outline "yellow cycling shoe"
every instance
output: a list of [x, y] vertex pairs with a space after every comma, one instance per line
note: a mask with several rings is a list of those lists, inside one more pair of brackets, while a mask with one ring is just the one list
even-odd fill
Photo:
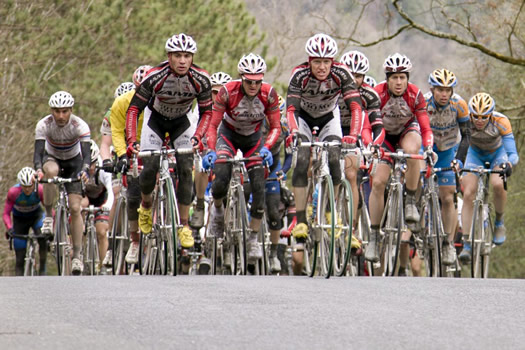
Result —
[[184, 248], [190, 248], [194, 246], [194, 239], [192, 235], [192, 231], [188, 226], [184, 226], [180, 228], [177, 231], [181, 245]]
[[294, 227], [292, 231], [292, 235], [297, 239], [298, 238], [306, 238], [308, 235], [308, 226], [304, 223], [299, 223]]
[[144, 208], [141, 204], [138, 210], [137, 210], [139, 214], [138, 222], [139, 226], [140, 229], [143, 234], [147, 234], [151, 233], [152, 227], [152, 208]]
[[351, 245], [351, 249], [359, 250], [361, 247], [361, 242], [358, 238], [353, 235], [352, 234]]

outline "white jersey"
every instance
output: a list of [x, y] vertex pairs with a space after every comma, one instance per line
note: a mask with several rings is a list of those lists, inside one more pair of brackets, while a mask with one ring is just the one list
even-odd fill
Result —
[[90, 138], [90, 130], [88, 124], [76, 115], [71, 114], [70, 120], [64, 127], [60, 127], [56, 124], [53, 116], [49, 115], [40, 120], [37, 124], [35, 134], [35, 140], [45, 140], [45, 150], [48, 154], [57, 159], [64, 160], [72, 159], [81, 152], [80, 142], [89, 142]]

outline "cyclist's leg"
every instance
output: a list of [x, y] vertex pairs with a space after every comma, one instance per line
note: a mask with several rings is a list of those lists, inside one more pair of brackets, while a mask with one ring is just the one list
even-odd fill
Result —
[[[43, 184], [43, 204], [46, 211], [46, 217], [52, 218], [53, 214], [52, 210], [56, 194], [56, 186], [52, 184]], [[44, 158], [43, 172], [44, 172], [46, 178], [51, 178], [58, 175], [60, 170], [59, 165], [55, 159], [45, 155]]]
[[[494, 224], [494, 235], [493, 242], [498, 245], [503, 244], [506, 238], [506, 231], [503, 218], [507, 197], [507, 191], [505, 191], [503, 181], [499, 174], [491, 174], [490, 179], [490, 185], [493, 189], [494, 205], [496, 216]], [[491, 168], [495, 170], [501, 170], [500, 164], [508, 162], [508, 158], [502, 145], [492, 156], [493, 158], [491, 162]]]
[[[26, 250], [27, 244], [27, 240], [19, 238], [13, 238], [13, 248], [15, 251], [15, 270], [16, 276], [24, 276], [24, 267]], [[28, 235], [29, 229], [32, 225], [28, 225], [27, 217], [19, 217], [13, 215], [13, 230], [15, 234], [20, 235]]]
[[[342, 132], [341, 128], [339, 112], [339, 108], [336, 108], [333, 113], [333, 118], [328, 121], [325, 125], [323, 125], [319, 133], [319, 139], [322, 141], [341, 141], [342, 137]], [[335, 193], [338, 193], [338, 187], [341, 182], [341, 166], [340, 159], [341, 147], [335, 146], [337, 147], [330, 147], [328, 151], [328, 160], [330, 172], [331, 175]]]
[[[310, 148], [298, 146], [297, 151], [295, 168], [292, 177], [292, 182], [296, 208], [297, 224], [293, 231], [294, 235], [299, 234], [298, 238], [304, 238], [307, 234], [306, 206], [307, 200], [308, 171], [310, 163]], [[298, 118], [299, 127], [298, 136], [302, 141], [312, 141], [312, 136], [311, 129], [307, 122], [303, 118]]]
[[[193, 212], [192, 221], [192, 226], [199, 228], [204, 225], [205, 192], [209, 182], [208, 172], [207, 174], [204, 170], [203, 172], [195, 172], [194, 177], [195, 190], [196, 198], [196, 204]], [[205, 150], [207, 147], [207, 141], [205, 137], [201, 141]]]
[[346, 156], [344, 161], [345, 163], [345, 177], [350, 183], [352, 191], [353, 203], [353, 211], [352, 216], [354, 219], [354, 223], [351, 224], [355, 227], [355, 219], [357, 216], [357, 209], [359, 201], [359, 194], [357, 184], [357, 174], [359, 169], [358, 156]]
[[[73, 243], [73, 258], [79, 259], [82, 247], [83, 223], [81, 212], [82, 190], [82, 186], [80, 182], [73, 183], [68, 183], [64, 186], [68, 195], [68, 200], [69, 212], [71, 220], [70, 230]], [[62, 169], [60, 176], [67, 178], [76, 178], [82, 167], [82, 157], [80, 154], [75, 157], [66, 161], [60, 161], [59, 165]]]
[[95, 228], [97, 237], [97, 241], [99, 250], [99, 261], [101, 264], [106, 255], [108, 248], [108, 242], [107, 233], [109, 229], [109, 212], [105, 211], [98, 211], [95, 216]]
[[[280, 238], [280, 234], [282, 227], [282, 222], [280, 210], [281, 194], [281, 189], [279, 181], [267, 181], [265, 189], [265, 198], [271, 245], [270, 250], [270, 264], [273, 272], [279, 272], [281, 269], [281, 265], [277, 255], [277, 250]], [[275, 177], [277, 172], [281, 170], [281, 166], [279, 156], [279, 152], [276, 152], [273, 156], [274, 162], [271, 168], [269, 177], [271, 178]]]
[[[42, 276], [47, 274], [46, 262], [47, 258], [48, 246], [48, 239], [38, 239], [39, 249], [39, 275]], [[40, 213], [31, 220], [31, 224], [35, 235], [40, 235], [43, 222], [45, 215], [44, 211], [40, 211]]]
[[[418, 160], [407, 159], [407, 170], [405, 174], [406, 193], [407, 193], [405, 204], [405, 220], [408, 221], [419, 222], [419, 215], [416, 204], [416, 193], [420, 180], [420, 161]], [[419, 130], [419, 125], [415, 125], [412, 123], [405, 131], [401, 137], [399, 142], [401, 147], [405, 153], [414, 154], [419, 154], [421, 147], [421, 142], [422, 142]]]

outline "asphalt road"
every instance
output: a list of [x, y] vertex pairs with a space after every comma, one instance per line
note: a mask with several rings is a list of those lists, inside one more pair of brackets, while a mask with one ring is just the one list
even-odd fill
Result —
[[133, 276], [0, 278], [0, 349], [141, 349], [145, 348], [208, 349], [435, 349], [513, 349], [525, 347], [525, 280], [494, 280], [407, 278], [309, 278], [305, 277], [207, 276], [151, 277]]

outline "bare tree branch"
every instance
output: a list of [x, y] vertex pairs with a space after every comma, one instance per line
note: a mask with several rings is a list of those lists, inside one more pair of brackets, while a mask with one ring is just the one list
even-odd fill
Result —
[[511, 57], [513, 56], [512, 41], [512, 36], [515, 35], [515, 29], [517, 22], [522, 10], [525, 3], [525, 0], [523, 0], [519, 10], [516, 16], [510, 32], [507, 39], [509, 48], [510, 55]]
[[[504, 62], [525, 67], [525, 59], [504, 55], [492, 50], [477, 42], [464, 40], [456, 35], [432, 30], [415, 22], [409, 15], [402, 10], [399, 0], [392, 0], [392, 3], [396, 10], [402, 18], [406, 20], [410, 26], [408, 27], [414, 28], [431, 36], [450, 40], [454, 41], [462, 45], [474, 48], [489, 56]], [[405, 26], [400, 28], [408, 29]], [[399, 35], [399, 29], [397, 33]]]
[[400, 34], [404, 31], [413, 27], [410, 23], [401, 27], [393, 34], [389, 36], [382, 37], [374, 41], [367, 43], [362, 43], [358, 41], [351, 38], [349, 40], [353, 41], [357, 45], [363, 47], [368, 47], [373, 46], [383, 41], [387, 41], [392, 39]]

